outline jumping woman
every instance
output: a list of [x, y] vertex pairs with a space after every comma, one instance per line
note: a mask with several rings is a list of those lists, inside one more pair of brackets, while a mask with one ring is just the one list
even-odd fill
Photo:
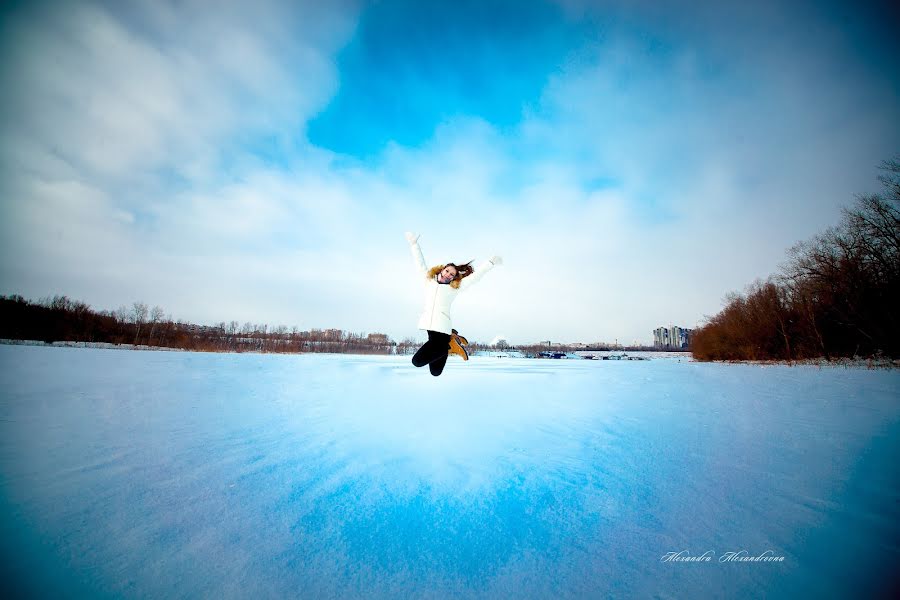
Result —
[[419, 235], [407, 231], [406, 238], [409, 242], [415, 265], [423, 280], [425, 300], [424, 308], [418, 322], [418, 328], [427, 330], [429, 340], [420, 347], [412, 358], [412, 362], [417, 368], [428, 364], [432, 375], [439, 376], [442, 372], [450, 352], [458, 354], [468, 361], [468, 355], [464, 347], [468, 342], [453, 329], [450, 316], [450, 307], [458, 293], [469, 288], [494, 266], [503, 264], [500, 256], [494, 256], [474, 269], [470, 262], [460, 265], [449, 263], [428, 268], [418, 242]]

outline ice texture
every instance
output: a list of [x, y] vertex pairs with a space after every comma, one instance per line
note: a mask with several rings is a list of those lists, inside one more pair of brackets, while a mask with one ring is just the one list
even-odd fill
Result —
[[[412, 366], [409, 356], [215, 354], [0, 345], [0, 539], [5, 585], [28, 594], [109, 597], [498, 598], [709, 597], [861, 597], [886, 593], [900, 552], [900, 393], [900, 372], [858, 368], [702, 363], [663, 359], [643, 361], [540, 360], [473, 356], [467, 363], [452, 357], [440, 378]], [[783, 562], [720, 562], [726, 552], [785, 557]], [[666, 562], [664, 554], [683, 551], [693, 557], [713, 552], [710, 562]]]

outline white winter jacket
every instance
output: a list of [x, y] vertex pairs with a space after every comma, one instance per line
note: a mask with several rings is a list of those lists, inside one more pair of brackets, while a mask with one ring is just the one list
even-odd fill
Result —
[[450, 307], [459, 293], [466, 290], [482, 278], [485, 273], [492, 269], [495, 265], [488, 259], [475, 268], [473, 273], [458, 282], [458, 287], [448, 284], [438, 283], [437, 276], [445, 265], [440, 265], [431, 269], [427, 267], [420, 247], [417, 241], [410, 244], [415, 265], [423, 281], [424, 291], [424, 307], [417, 325], [419, 329], [436, 331], [448, 334], [452, 333], [452, 324], [450, 314]]

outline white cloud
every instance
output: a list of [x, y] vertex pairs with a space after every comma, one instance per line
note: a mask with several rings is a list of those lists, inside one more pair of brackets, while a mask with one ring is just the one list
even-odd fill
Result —
[[[389, 147], [377, 162], [357, 162], [308, 145], [302, 135], [306, 121], [326, 103], [338, 84], [333, 55], [352, 33], [354, 10], [300, 6], [297, 13], [237, 3], [209, 15], [204, 4], [146, 4], [125, 15], [89, 5], [19, 24], [4, 46], [18, 57], [3, 74], [4, 88], [17, 90], [3, 101], [2, 158], [3, 226], [2, 292], [33, 297], [62, 292], [105, 309], [139, 300], [163, 306], [176, 317], [203, 322], [246, 321], [388, 333], [397, 340], [414, 335], [420, 296], [403, 232], [417, 229], [429, 264], [502, 255], [506, 262], [459, 299], [454, 314], [458, 328], [474, 342], [507, 333], [510, 343], [541, 341], [650, 341], [653, 327], [674, 324], [690, 327], [718, 309], [724, 294], [774, 270], [786, 247], [837, 219], [837, 207], [874, 185], [874, 168], [897, 138], [897, 110], [882, 85], [857, 73], [852, 89], [829, 80], [833, 71], [808, 39], [801, 52], [785, 54], [788, 37], [771, 38], [767, 52], [749, 56], [750, 41], [685, 20], [676, 22], [692, 41], [659, 58], [622, 33], [577, 54], [546, 89], [543, 103], [514, 132], [501, 132], [475, 117], [446, 121], [422, 148]], [[592, 7], [572, 5], [572, 19]]]
[[[3, 139], [12, 155], [22, 139], [38, 139], [56, 155], [77, 166], [80, 172], [129, 179], [135, 172], [166, 168], [194, 178], [220, 159], [236, 134], [248, 139], [262, 132], [276, 134], [285, 127], [296, 129], [329, 98], [337, 82], [330, 56], [351, 31], [348, 23], [335, 23], [335, 31], [316, 48], [307, 44], [308, 35], [318, 24], [308, 23], [298, 31], [285, 30], [288, 20], [282, 11], [243, 14], [226, 8], [212, 12], [190, 4], [177, 16], [163, 3], [142, 4], [141, 19], [116, 16], [101, 7], [87, 3], [67, 5], [66, 10], [48, 11], [38, 20], [23, 16], [7, 45], [19, 59], [11, 65], [12, 91], [4, 111], [13, 117]], [[165, 45], [159, 41], [162, 34], [168, 36]]]
[[[150, 2], [129, 6], [129, 14], [86, 2], [44, 9], [34, 6], [8, 15], [3, 50], [11, 59], [3, 66], [2, 187], [3, 291], [36, 296], [59, 292], [83, 298], [102, 308], [140, 298], [165, 304], [177, 314], [192, 282], [204, 283], [191, 268], [191, 257], [212, 245], [219, 252], [237, 238], [262, 238], [295, 207], [279, 195], [285, 184], [261, 173], [254, 175], [253, 186], [241, 182], [249, 163], [242, 147], [260, 137], [282, 140], [301, 133], [304, 122], [328, 100], [337, 82], [331, 56], [353, 30], [353, 13], [335, 5], [331, 15], [317, 3], [249, 7], [246, 3], [221, 4], [211, 13], [207, 4]], [[198, 304], [212, 305], [208, 297]]]

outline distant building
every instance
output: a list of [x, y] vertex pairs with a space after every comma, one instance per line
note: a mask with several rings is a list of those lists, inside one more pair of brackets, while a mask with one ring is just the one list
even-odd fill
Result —
[[184, 326], [184, 329], [192, 333], [224, 333], [225, 330], [224, 327], [216, 326], [212, 326], [200, 325], [191, 323]]
[[685, 349], [689, 346], [692, 329], [684, 328], [677, 326], [661, 327], [654, 330], [654, 347], [662, 349], [674, 349], [676, 350]]

